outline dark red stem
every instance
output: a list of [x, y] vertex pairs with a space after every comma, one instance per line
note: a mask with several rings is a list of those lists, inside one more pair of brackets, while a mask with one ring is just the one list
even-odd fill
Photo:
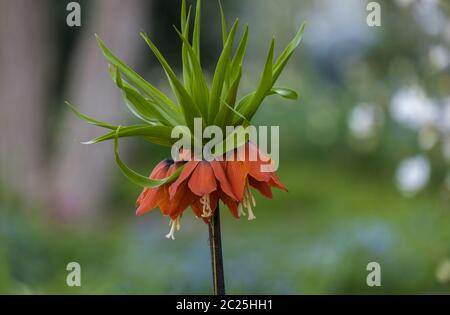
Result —
[[209, 239], [211, 254], [212, 269], [213, 279], [213, 287], [215, 295], [225, 295], [225, 289], [224, 272], [223, 265], [222, 246], [221, 239], [220, 216], [220, 212], [219, 207], [217, 207], [209, 225]]

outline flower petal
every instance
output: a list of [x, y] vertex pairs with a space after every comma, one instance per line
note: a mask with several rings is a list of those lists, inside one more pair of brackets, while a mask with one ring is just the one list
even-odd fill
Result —
[[167, 173], [171, 165], [173, 165], [173, 161], [169, 160], [163, 160], [155, 167], [149, 177], [151, 179], [159, 179], [163, 178], [167, 176]]
[[197, 198], [191, 205], [192, 210], [197, 218], [202, 218], [202, 205], [199, 198]]
[[231, 185], [226, 175], [225, 169], [226, 167], [226, 163], [224, 162], [213, 161], [210, 163], [214, 172], [215, 178], [219, 181], [222, 192], [229, 196], [231, 198], [235, 200], [237, 200], [237, 199], [234, 193]]
[[214, 214], [215, 211], [218, 207], [219, 197], [217, 192], [215, 192], [210, 195], [210, 206]]
[[170, 215], [173, 203], [170, 201], [169, 190], [169, 189], [167, 185], [166, 184], [163, 188], [162, 186], [162, 193], [161, 191], [162, 196], [159, 202], [159, 207], [162, 214], [166, 216]]
[[239, 218], [238, 209], [238, 203], [227, 195], [227, 194], [222, 191], [219, 191], [219, 197], [223, 202], [229, 209], [231, 213], [234, 217], [238, 219]]
[[261, 170], [262, 166], [266, 165], [270, 165], [260, 161], [246, 161], [247, 167], [249, 171], [249, 175], [254, 178], [258, 181], [263, 182], [269, 182], [271, 177], [271, 173], [269, 172], [262, 172]]
[[246, 156], [245, 162], [248, 168], [250, 175], [259, 181], [269, 182], [270, 178], [270, 172], [262, 172], [263, 165], [267, 169], [271, 164], [271, 160], [269, 156], [264, 154], [254, 143], [250, 142], [245, 145], [245, 158]]
[[212, 168], [209, 162], [203, 161], [198, 164], [196, 168], [190, 177], [188, 186], [193, 193], [201, 197], [212, 193], [212, 192], [217, 190], [217, 184], [215, 176]]
[[[163, 191], [162, 192], [163, 195], [161, 199], [160, 198], [159, 206], [162, 213], [167, 216], [170, 215], [174, 205], [171, 201], [169, 190], [169, 185], [163, 185], [165, 186], [161, 187]], [[180, 167], [185, 163], [178, 162], [171, 165], [171, 166], [168, 171], [167, 175], [170, 176]]]
[[161, 200], [162, 195], [162, 191], [160, 188], [156, 188], [149, 191], [149, 192], [144, 199], [140, 202], [136, 211], [136, 216], [141, 216], [149, 212], [157, 207], [160, 200]]
[[196, 197], [189, 189], [187, 183], [185, 182], [181, 185], [180, 185], [173, 199], [170, 200], [170, 208], [168, 212], [168, 213], [173, 220], [179, 217], [185, 209], [189, 207], [195, 201]]
[[271, 188], [269, 184], [265, 182], [254, 180], [256, 179], [250, 178], [249, 179], [249, 184], [256, 189], [264, 196], [270, 199], [273, 197]]
[[189, 161], [185, 166], [183, 170], [178, 178], [175, 182], [170, 185], [169, 190], [170, 199], [173, 199], [177, 191], [179, 186], [188, 179], [197, 166], [199, 162], [197, 161]]
[[244, 195], [244, 191], [247, 177], [248, 173], [248, 170], [244, 163], [239, 161], [228, 161], [226, 164], [226, 171], [227, 177], [232, 187], [234, 194], [238, 201], [242, 201]]
[[[150, 211], [156, 208], [158, 204], [163, 196], [163, 187], [159, 187], [157, 188], [145, 188], [142, 192], [138, 198], [136, 203], [137, 205], [136, 215], [141, 216]], [[168, 172], [172, 166], [170, 161], [164, 160], [157, 165], [153, 170], [149, 177], [151, 179], [161, 179], [167, 177]]]
[[288, 192], [288, 190], [281, 182], [278, 177], [275, 173], [271, 173], [271, 177], [269, 183], [271, 186], [276, 187], [285, 191]]

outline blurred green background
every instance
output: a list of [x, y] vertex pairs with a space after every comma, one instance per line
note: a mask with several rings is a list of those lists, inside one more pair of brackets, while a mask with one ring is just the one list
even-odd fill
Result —
[[[443, 0], [410, 0], [380, 1], [382, 27], [369, 27], [366, 22], [368, 1], [298, 0], [222, 0], [229, 24], [236, 17], [251, 27], [242, 94], [255, 87], [272, 35], [277, 37], [278, 54], [294, 34], [301, 22], [308, 21], [304, 40], [279, 83], [296, 89], [301, 97], [295, 103], [269, 97], [256, 118], [255, 124], [280, 126], [281, 147], [279, 175], [290, 193], [277, 191], [272, 201], [257, 197], [256, 221], [236, 220], [226, 211], [221, 211], [227, 293], [238, 294], [450, 293], [450, 42], [450, 4]], [[141, 190], [125, 179], [115, 165], [111, 142], [88, 147], [79, 143], [99, 135], [101, 131], [76, 119], [63, 104], [69, 99], [83, 112], [106, 121], [122, 124], [132, 120], [107, 72], [107, 64], [96, 45], [94, 33], [101, 35], [112, 50], [159, 88], [168, 90], [162, 71], [138, 34], [140, 30], [146, 30], [174, 66], [180, 67], [180, 43], [171, 25], [179, 23], [180, 1], [144, 0], [121, 1], [111, 0], [79, 1], [82, 9], [82, 27], [66, 26], [67, 1], [0, 0], [0, 213], [0, 294], [62, 294], [211, 294], [211, 276], [207, 226], [189, 214], [184, 216], [176, 241], [167, 241], [168, 221], [157, 211], [140, 218], [134, 216], [134, 202]], [[221, 48], [220, 20], [217, 1], [203, 1], [202, 63], [211, 73]], [[142, 173], [147, 173], [171, 152], [141, 141], [123, 141], [122, 153], [126, 162]], [[66, 265], [73, 261], [81, 264], [82, 287], [76, 288], [66, 286]], [[381, 287], [371, 288], [366, 285], [367, 264], [373, 261], [381, 265]]]

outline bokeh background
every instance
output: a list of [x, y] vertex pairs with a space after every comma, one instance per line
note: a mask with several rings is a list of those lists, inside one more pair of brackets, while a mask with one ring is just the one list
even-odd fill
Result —
[[[250, 24], [250, 36], [242, 94], [255, 87], [272, 35], [276, 35], [279, 53], [293, 36], [301, 22], [308, 21], [304, 40], [279, 83], [298, 90], [301, 98], [295, 103], [269, 97], [256, 118], [256, 124], [281, 126], [281, 158], [279, 175], [290, 191], [276, 193], [273, 201], [257, 199], [256, 221], [234, 220], [229, 213], [222, 211], [226, 283], [228, 292], [236, 294], [450, 293], [450, 4], [443, 0], [411, 0], [379, 1], [382, 9], [382, 27], [367, 27], [366, 1], [302, 0], [222, 0], [229, 23], [237, 16], [241, 22]], [[171, 25], [179, 23], [180, 1], [146, 0], [80, 0], [82, 11], [82, 27], [66, 26], [66, 0], [0, 0], [0, 293], [19, 294], [37, 293], [92, 294], [208, 294], [212, 291], [207, 227], [189, 214], [185, 216], [176, 241], [167, 241], [168, 221], [156, 211], [142, 218], [134, 217], [134, 203], [140, 189], [127, 181], [116, 167], [111, 142], [88, 147], [79, 143], [101, 134], [101, 130], [77, 120], [63, 104], [68, 99], [85, 113], [119, 125], [132, 120], [107, 72], [107, 64], [96, 45], [94, 33], [101, 35], [111, 49], [162, 90], [169, 90], [160, 67], [137, 33], [146, 30], [174, 66], [180, 67], [180, 43]], [[202, 42], [203, 64], [211, 73], [221, 48], [220, 20], [217, 1], [203, 1]], [[135, 169], [147, 174], [169, 151], [137, 140], [122, 141], [123, 158]], [[80, 262], [82, 272], [82, 287], [66, 287], [66, 265], [72, 261]], [[382, 274], [382, 287], [370, 288], [366, 285], [367, 263], [380, 262]]]

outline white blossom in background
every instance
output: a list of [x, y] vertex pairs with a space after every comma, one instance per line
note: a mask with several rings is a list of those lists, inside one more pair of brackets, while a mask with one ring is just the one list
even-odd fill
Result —
[[409, 196], [413, 195], [424, 188], [427, 184], [429, 180], [430, 176], [430, 169], [431, 169], [429, 160], [423, 155], [419, 155], [414, 157], [408, 158], [401, 162], [397, 169], [396, 176], [396, 180], [397, 186], [405, 195]]
[[420, 1], [414, 1], [414, 14], [417, 21], [424, 31], [429, 35], [434, 36], [438, 35], [442, 32], [444, 32], [447, 25], [447, 18], [443, 10], [443, 6], [440, 6], [440, 0], [424, 0]]
[[311, 11], [307, 12], [302, 12], [298, 19], [308, 21], [308, 29], [309, 33], [305, 41], [306, 47], [311, 50], [313, 54], [318, 55], [325, 54], [332, 57], [339, 55], [344, 59], [348, 56], [341, 56], [342, 52], [335, 48], [351, 48], [351, 50], [344, 50], [349, 54], [359, 55], [365, 52], [365, 47], [370, 46], [376, 41], [376, 36], [365, 23], [367, 14], [366, 5], [363, 1], [357, 0], [347, 0], [345, 5], [338, 1], [320, 0], [316, 0]]
[[369, 138], [374, 135], [377, 127], [383, 123], [383, 115], [382, 111], [379, 106], [373, 104], [361, 103], [354, 107], [350, 112], [347, 119], [348, 127], [352, 135], [356, 138], [361, 139], [365, 139]]
[[429, 51], [429, 57], [431, 65], [437, 69], [437, 70], [442, 71], [446, 69], [450, 64], [450, 52], [448, 49], [441, 45], [437, 45], [432, 47], [431, 47]]
[[445, 259], [445, 260], [441, 262], [438, 266], [436, 270], [436, 278], [438, 282], [443, 283], [450, 283], [450, 259]]
[[404, 126], [416, 130], [431, 125], [435, 124], [439, 116], [439, 108], [432, 100], [428, 98], [424, 91], [419, 87], [405, 87], [397, 91], [391, 99], [390, 110], [390, 114], [395, 121]]

